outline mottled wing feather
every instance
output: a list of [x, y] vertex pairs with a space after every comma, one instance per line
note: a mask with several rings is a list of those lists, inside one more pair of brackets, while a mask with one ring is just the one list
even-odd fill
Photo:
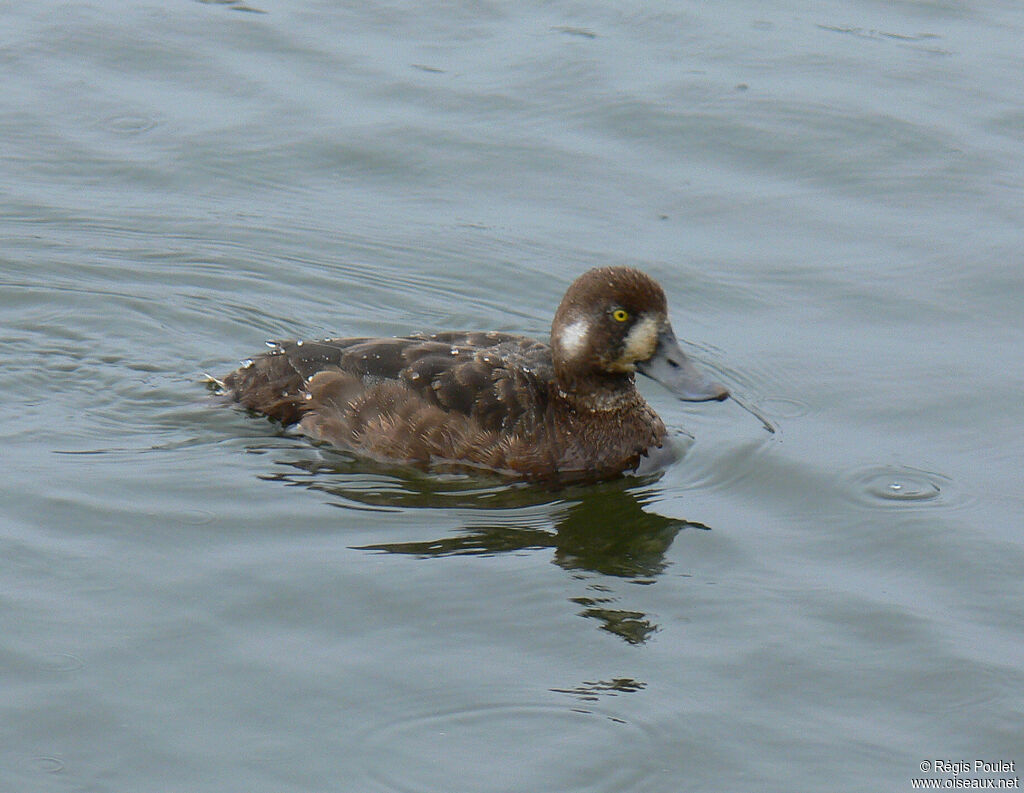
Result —
[[[396, 338], [348, 338], [309, 342], [276, 342], [271, 350], [224, 378], [226, 390], [237, 402], [291, 425], [311, 411], [340, 411], [346, 408], [342, 402], [363, 395], [377, 398], [360, 400], [364, 411], [376, 409], [384, 415], [392, 414], [392, 402], [413, 398], [442, 411], [471, 419], [476, 429], [488, 432], [508, 432], [535, 422], [548, 401], [547, 384], [551, 378], [550, 349], [538, 341], [508, 334], [475, 332], [452, 332]], [[331, 380], [327, 391], [322, 377], [320, 388], [310, 394], [309, 382], [315, 375], [334, 371], [347, 377]], [[385, 381], [394, 381], [408, 391], [378, 388]], [[429, 419], [421, 416], [416, 432], [425, 432]], [[354, 416], [356, 425], [366, 424]]]

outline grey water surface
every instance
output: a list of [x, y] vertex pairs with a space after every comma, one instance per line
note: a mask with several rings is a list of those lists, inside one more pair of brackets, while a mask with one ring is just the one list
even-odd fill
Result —
[[[1024, 3], [991, 1], [412, 3], [408, 0], [0, 3], [0, 791], [479, 793], [734, 791], [909, 791], [917, 778], [947, 781], [952, 762], [1001, 761], [1013, 769], [959, 772], [960, 778], [1015, 779], [1024, 760]], [[216, 402], [201, 382], [263, 349], [264, 340], [486, 328], [545, 336], [562, 291], [579, 272], [605, 263], [642, 267], [665, 285], [676, 330], [695, 357], [778, 427], [772, 436], [734, 403], [682, 405], [650, 381], [640, 385], [685, 454], [661, 475], [558, 490], [477, 477], [370, 466]]]

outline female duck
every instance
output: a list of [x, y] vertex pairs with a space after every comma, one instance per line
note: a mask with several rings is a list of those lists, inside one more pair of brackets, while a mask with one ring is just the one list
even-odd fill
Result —
[[665, 443], [667, 429], [634, 386], [635, 372], [651, 377], [685, 401], [725, 400], [730, 392], [698, 370], [680, 349], [668, 319], [665, 293], [654, 280], [634, 268], [606, 267], [587, 271], [570, 286], [553, 319], [550, 345], [524, 337], [496, 332], [447, 332], [398, 338], [344, 338], [313, 342], [282, 342], [224, 378], [222, 386], [230, 399], [289, 425], [296, 424], [308, 437], [382, 461], [479, 467], [528, 480], [598, 480], [636, 469], [642, 460]]

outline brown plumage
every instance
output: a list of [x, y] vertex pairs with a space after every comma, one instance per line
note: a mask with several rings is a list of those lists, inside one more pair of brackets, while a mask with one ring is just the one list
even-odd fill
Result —
[[[552, 324], [552, 346], [528, 338], [496, 332], [450, 332], [394, 338], [345, 338], [311, 342], [282, 342], [223, 378], [224, 391], [234, 401], [290, 425], [296, 423], [307, 436], [375, 459], [424, 465], [440, 463], [484, 468], [525, 479], [544, 480], [603, 479], [637, 467], [647, 453], [665, 443], [665, 426], [635, 388], [634, 371], [652, 362], [674, 338], [667, 318], [665, 296], [659, 285], [641, 272], [625, 268], [602, 268], [585, 273], [568, 289]], [[683, 398], [725, 399], [726, 390], [705, 380], [700, 396]], [[669, 350], [675, 369], [691, 367], [677, 347]]]

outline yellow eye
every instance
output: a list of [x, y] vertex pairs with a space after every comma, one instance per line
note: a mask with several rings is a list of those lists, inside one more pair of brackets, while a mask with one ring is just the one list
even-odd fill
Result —
[[612, 314], [613, 318], [616, 322], [622, 323], [627, 321], [631, 315], [625, 310], [620, 308], [614, 310]]

